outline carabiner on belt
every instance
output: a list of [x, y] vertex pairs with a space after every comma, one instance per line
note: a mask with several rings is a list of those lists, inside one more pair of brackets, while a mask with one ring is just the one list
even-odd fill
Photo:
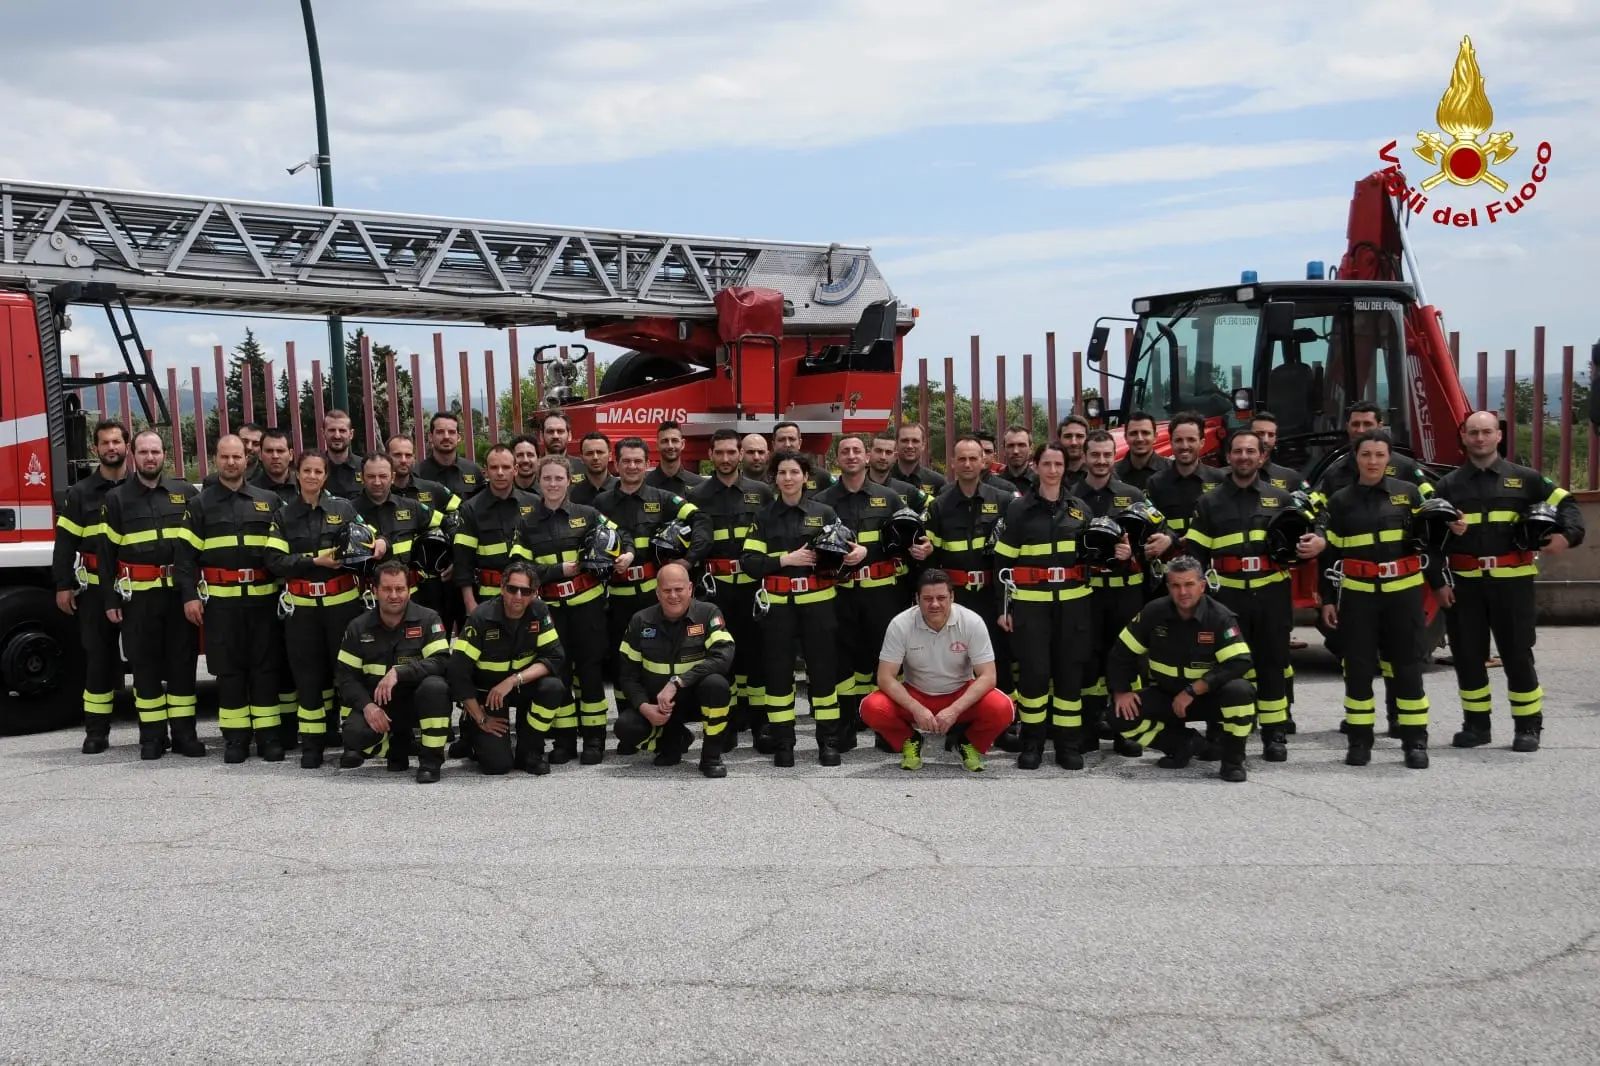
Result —
[[1205, 577], [1208, 588], [1211, 592], [1215, 592], [1219, 590], [1221, 586], [1221, 578], [1214, 565], [1210, 565], [1205, 572]]
[[133, 592], [131, 576], [124, 574], [117, 579], [113, 586], [116, 592], [125, 602], [131, 600]]
[[752, 617], [758, 620], [764, 618], [770, 610], [770, 599], [764, 586], [758, 588], [753, 599]]
[[83, 562], [83, 556], [80, 552], [75, 554], [73, 565], [73, 573], [78, 586], [76, 591], [80, 593], [86, 590], [89, 586], [87, 569]]
[[707, 598], [714, 598], [717, 591], [717, 583], [715, 579], [715, 575], [708, 569], [703, 574], [701, 580], [701, 584]]
[[208, 584], [203, 576], [197, 578], [196, 590], [199, 601], [203, 604], [208, 603], [210, 595]]
[[1004, 568], [997, 571], [996, 576], [1001, 585], [1002, 595], [1001, 615], [1009, 615], [1009, 607], [1012, 596], [1016, 590], [1013, 568]]
[[280, 595], [278, 599], [277, 612], [279, 620], [286, 620], [292, 616], [296, 609], [289, 592], [286, 588]]
[[1343, 570], [1344, 559], [1341, 558], [1324, 571], [1324, 575], [1337, 590], [1335, 602], [1336, 608], [1342, 608], [1342, 599], [1344, 575]]

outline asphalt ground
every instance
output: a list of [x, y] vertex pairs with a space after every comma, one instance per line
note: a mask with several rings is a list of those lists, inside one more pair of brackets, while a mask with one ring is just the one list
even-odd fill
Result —
[[639, 757], [558, 767], [547, 777], [484, 778], [456, 761], [428, 788], [371, 764], [356, 772], [206, 759], [137, 761], [134, 723], [119, 721], [109, 754], [82, 757], [75, 731], [9, 739], [0, 748], [0, 871], [7, 931], [0, 943], [0, 1062], [777, 1062], [1594, 1063], [1600, 1035], [1600, 840], [1593, 764], [1600, 746], [1600, 640], [1595, 629], [1546, 629], [1538, 639], [1549, 726], [1540, 753], [1513, 754], [1499, 671], [1494, 745], [1466, 752], [1447, 746], [1458, 719], [1450, 670], [1427, 675], [1437, 712], [1431, 770], [1404, 770], [1396, 741], [1382, 741], [1370, 767], [1343, 766], [1338, 676], [1320, 646], [1298, 654], [1297, 735], [1287, 764], [1262, 764], [1253, 740], [1248, 784], [1223, 785], [1209, 763], [1174, 772], [1104, 753], [1080, 773], [1019, 771], [998, 751], [984, 774], [966, 774], [943, 752], [913, 775], [864, 742], [838, 769], [817, 767], [809, 735], [787, 772], [742, 747], [721, 782]]

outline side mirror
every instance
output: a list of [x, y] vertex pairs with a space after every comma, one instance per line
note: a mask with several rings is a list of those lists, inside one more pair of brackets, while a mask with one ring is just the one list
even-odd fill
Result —
[[1287, 342], [1294, 339], [1294, 323], [1296, 315], [1296, 305], [1291, 301], [1269, 301], [1264, 305], [1262, 319], [1264, 332], [1268, 340]]
[[1093, 329], [1087, 352], [1087, 361], [1090, 366], [1098, 367], [1104, 358], [1109, 337], [1109, 327], [1098, 326]]
[[1244, 416], [1254, 412], [1254, 401], [1253, 390], [1247, 386], [1232, 390], [1232, 403], [1236, 415]]

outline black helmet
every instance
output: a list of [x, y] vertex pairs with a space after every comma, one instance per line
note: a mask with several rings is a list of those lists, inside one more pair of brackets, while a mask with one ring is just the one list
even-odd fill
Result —
[[894, 513], [882, 527], [881, 536], [885, 551], [891, 554], [907, 556], [913, 544], [925, 535], [925, 527], [921, 513], [910, 507], [902, 507]]
[[830, 579], [837, 578], [843, 566], [844, 557], [849, 554], [855, 535], [843, 522], [836, 519], [825, 525], [811, 540], [808, 545], [817, 557], [813, 569], [817, 576]]
[[438, 528], [452, 544], [461, 526], [461, 517], [459, 512], [450, 512], [442, 515]]
[[1461, 519], [1461, 512], [1448, 500], [1435, 496], [1424, 501], [1411, 518], [1411, 543], [1418, 552], [1442, 552], [1451, 535], [1450, 526]]
[[608, 523], [602, 522], [594, 526], [586, 539], [579, 565], [581, 570], [603, 581], [608, 579], [622, 553], [622, 543], [618, 528]]
[[1115, 520], [1101, 515], [1090, 519], [1078, 538], [1078, 559], [1091, 566], [1110, 567], [1115, 561], [1115, 554], [1124, 534], [1122, 526]]
[[663, 525], [654, 536], [651, 543], [658, 566], [663, 566], [670, 562], [681, 561], [687, 557], [692, 535], [691, 527], [685, 522], [675, 519]]
[[1005, 522], [1003, 517], [996, 521], [992, 528], [984, 547], [984, 553], [991, 555], [995, 552], [996, 547], [1000, 542], [1005, 530]]
[[1266, 556], [1274, 562], [1282, 566], [1289, 566], [1299, 561], [1298, 544], [1301, 537], [1315, 531], [1315, 525], [1308, 507], [1298, 500], [1291, 500], [1290, 505], [1281, 509], [1267, 524]]
[[1556, 507], [1542, 502], [1531, 505], [1525, 512], [1513, 530], [1513, 543], [1517, 550], [1537, 552], [1545, 546], [1553, 535], [1560, 531], [1561, 524]]
[[1164, 518], [1160, 511], [1147, 500], [1136, 502], [1113, 517], [1127, 537], [1131, 547], [1140, 548], [1150, 537], [1156, 528], [1163, 523]]
[[335, 553], [345, 570], [364, 576], [374, 559], [376, 535], [373, 529], [363, 521], [358, 519], [348, 523], [341, 532], [335, 547]]
[[451, 565], [453, 557], [452, 537], [440, 526], [423, 532], [415, 541], [412, 553], [412, 560], [418, 570], [426, 576], [438, 576]]

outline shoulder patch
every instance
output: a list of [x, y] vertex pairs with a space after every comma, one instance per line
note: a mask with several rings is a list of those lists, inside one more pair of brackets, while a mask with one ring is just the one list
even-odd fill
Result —
[[1084, 513], [1079, 509], [1075, 507], [1069, 509], [1069, 513], [1072, 518], [1080, 520], [1084, 518]]
[[463, 473], [462, 476], [463, 483], [468, 484], [476, 484], [478, 480], [478, 475], [471, 473]]
[[1228, 626], [1223, 632], [1223, 636], [1225, 640], [1237, 639], [1240, 634], [1237, 626]]

